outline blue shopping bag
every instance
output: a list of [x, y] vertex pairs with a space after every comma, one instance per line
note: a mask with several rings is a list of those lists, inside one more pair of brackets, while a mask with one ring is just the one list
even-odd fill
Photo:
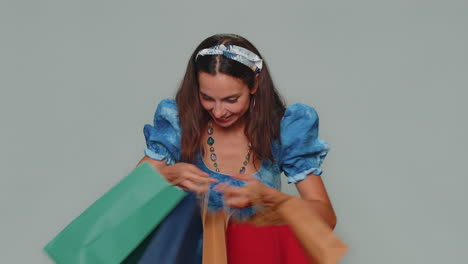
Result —
[[167, 216], [151, 234], [142, 242], [138, 248], [134, 250], [122, 264], [131, 264], [135, 263], [140, 264], [192, 264], [201, 262], [201, 239], [203, 230], [201, 219], [200, 208], [195, 194], [189, 193]]

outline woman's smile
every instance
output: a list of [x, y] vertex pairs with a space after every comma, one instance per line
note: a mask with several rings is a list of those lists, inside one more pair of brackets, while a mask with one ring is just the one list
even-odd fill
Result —
[[216, 121], [222, 123], [226, 123], [230, 121], [232, 116], [231, 116], [224, 118], [219, 118], [221, 119], [216, 118]]

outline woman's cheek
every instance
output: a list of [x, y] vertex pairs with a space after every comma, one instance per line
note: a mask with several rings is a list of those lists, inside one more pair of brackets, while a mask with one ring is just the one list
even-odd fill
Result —
[[247, 101], [242, 101], [241, 103], [240, 101], [237, 107], [237, 113], [245, 113], [249, 106], [249, 102]]
[[212, 104], [203, 100], [201, 100], [202, 107], [206, 110], [209, 111], [213, 108]]
[[238, 114], [242, 112], [242, 106], [232, 106], [228, 108], [229, 112], [234, 114]]

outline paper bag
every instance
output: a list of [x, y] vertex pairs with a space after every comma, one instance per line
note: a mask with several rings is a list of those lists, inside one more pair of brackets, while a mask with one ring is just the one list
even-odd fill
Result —
[[43, 248], [55, 262], [61, 264], [114, 264], [122, 262], [152, 231], [181, 200], [187, 194], [177, 187], [170, 185], [149, 163], [143, 163], [95, 202], [73, 221], [51, 241]]

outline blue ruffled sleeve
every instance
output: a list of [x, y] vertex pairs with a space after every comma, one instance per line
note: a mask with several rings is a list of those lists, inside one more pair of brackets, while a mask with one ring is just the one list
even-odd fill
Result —
[[293, 104], [288, 107], [281, 122], [280, 132], [281, 146], [281, 152], [280, 165], [285, 174], [288, 178], [288, 183], [295, 183], [306, 178], [308, 174], [321, 175], [322, 171], [320, 167], [329, 150], [328, 144], [324, 141], [318, 138], [319, 118], [314, 108], [303, 104]]
[[161, 161], [165, 160], [168, 165], [173, 164], [180, 160], [181, 150], [180, 142], [181, 132], [176, 101], [169, 99], [165, 99], [159, 103], [154, 116], [153, 126], [148, 124], [144, 126], [144, 134], [146, 141], [145, 155], [153, 159]]

